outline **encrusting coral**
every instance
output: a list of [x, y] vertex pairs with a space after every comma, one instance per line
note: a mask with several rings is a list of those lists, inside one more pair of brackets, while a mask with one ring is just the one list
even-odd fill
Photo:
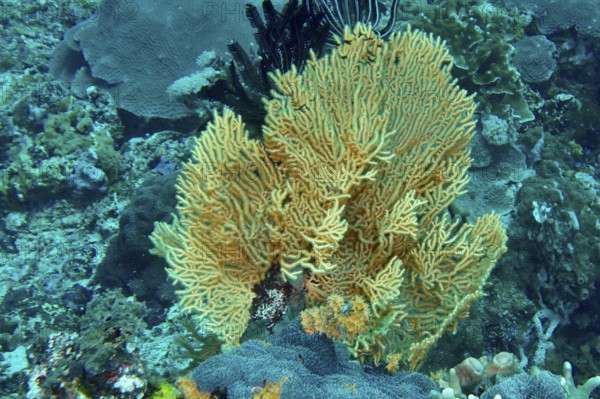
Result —
[[[505, 250], [506, 237], [497, 214], [483, 216], [473, 224], [450, 220], [445, 208], [464, 191], [471, 159], [467, 147], [473, 135], [475, 103], [450, 77], [452, 61], [443, 43], [421, 32], [410, 30], [384, 41], [370, 28], [359, 24], [351, 31], [348, 27], [333, 54], [318, 59], [313, 55], [301, 75], [295, 70], [273, 74], [273, 98], [266, 102], [267, 115], [263, 129], [264, 142], [250, 139], [240, 118], [225, 109], [196, 141], [192, 161], [186, 164], [178, 182], [178, 216], [172, 224], [157, 223], [151, 238], [155, 246], [153, 252], [167, 258], [169, 275], [184, 286], [179, 293], [184, 308], [198, 313], [208, 330], [221, 336], [228, 344], [237, 344], [250, 319], [254, 286], [262, 281], [273, 265], [277, 265], [283, 279], [306, 289], [307, 305], [322, 310], [305, 310], [306, 329], [326, 333], [343, 341], [357, 358], [397, 362], [418, 369], [431, 345], [446, 331], [453, 328], [457, 318], [466, 316], [469, 304], [481, 295], [481, 290], [495, 262]], [[307, 321], [319, 314], [331, 318], [352, 315], [352, 307], [366, 304], [365, 326], [353, 332], [320, 331]], [[327, 309], [337, 314], [326, 316]]]
[[363, 333], [368, 329], [370, 313], [368, 306], [362, 297], [356, 295], [351, 301], [346, 301], [339, 295], [333, 294], [328, 297], [326, 305], [318, 307], [313, 307], [303, 312], [301, 318], [303, 326], [306, 332], [310, 333], [323, 332], [328, 336], [340, 340], [355, 339], [359, 334]]

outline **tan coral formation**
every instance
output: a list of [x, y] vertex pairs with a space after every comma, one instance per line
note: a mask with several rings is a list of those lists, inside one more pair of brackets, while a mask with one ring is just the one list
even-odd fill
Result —
[[[419, 368], [428, 350], [442, 333], [453, 328], [457, 318], [465, 316], [471, 303], [478, 298], [494, 264], [505, 250], [506, 237], [497, 214], [483, 216], [471, 224], [451, 220], [445, 209], [464, 191], [471, 159], [467, 147], [473, 135], [475, 102], [455, 84], [450, 74], [452, 59], [441, 41], [416, 30], [394, 35], [386, 43], [368, 27], [359, 25], [352, 31], [347, 29], [336, 50], [319, 60], [314, 55], [301, 74], [294, 71], [272, 75], [276, 87], [272, 99], [266, 102], [267, 116], [263, 129], [264, 143], [250, 139], [239, 117], [227, 110], [216, 118], [196, 142], [193, 159], [186, 164], [178, 182], [178, 216], [172, 224], [158, 223], [151, 238], [155, 246], [153, 252], [167, 258], [169, 275], [183, 286], [179, 293], [183, 307], [198, 313], [209, 329], [231, 344], [237, 344], [250, 318], [254, 286], [262, 281], [272, 265], [278, 265], [284, 279], [306, 287], [308, 304], [313, 315], [339, 319], [344, 309], [331, 304], [368, 304], [365, 325], [352, 334], [328, 332], [331, 337], [344, 341], [357, 358], [402, 363], [413, 369]], [[306, 329], [327, 333], [313, 324]]]

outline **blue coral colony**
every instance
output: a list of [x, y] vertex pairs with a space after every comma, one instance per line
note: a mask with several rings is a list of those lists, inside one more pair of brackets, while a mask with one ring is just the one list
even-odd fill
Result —
[[249, 0], [242, 2], [199, 0], [63, 0], [55, 2], [28, 0], [1, 4], [0, 101], [0, 212], [0, 398], [177, 399], [181, 398], [384, 399], [600, 399], [600, 147], [600, 9], [592, 0], [431, 0]]

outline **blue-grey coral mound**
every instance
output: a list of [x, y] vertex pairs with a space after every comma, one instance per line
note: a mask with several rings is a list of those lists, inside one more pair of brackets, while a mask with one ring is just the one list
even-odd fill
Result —
[[436, 390], [437, 386], [425, 376], [417, 373], [399, 373], [392, 376], [366, 373], [357, 362], [350, 361], [346, 347], [335, 345], [323, 336], [306, 334], [301, 329], [300, 322], [296, 321], [284, 329], [283, 333], [266, 341], [251, 340], [221, 355], [210, 358], [201, 364], [193, 373], [193, 379], [202, 392], [212, 392], [219, 388], [226, 389], [229, 398], [238, 399], [253, 399], [252, 387], [261, 387], [266, 382], [273, 384], [281, 382], [281, 397], [289, 399], [372, 399], [426, 399], [430, 390]]
[[62, 78], [73, 77], [79, 67], [88, 66], [94, 80], [84, 79], [80, 68], [77, 76], [80, 82], [95, 83], [110, 89], [118, 107], [140, 117], [153, 118], [180, 119], [192, 115], [192, 111], [185, 104], [167, 96], [167, 90], [176, 80], [195, 73], [201, 68], [196, 61], [203, 52], [213, 50], [224, 52], [229, 41], [235, 39], [246, 45], [252, 36], [251, 26], [245, 20], [243, 3], [233, 2], [229, 5], [205, 1], [183, 0], [172, 2], [157, 0], [104, 0], [99, 7], [96, 16], [73, 27], [65, 35], [65, 41], [57, 50], [50, 69], [53, 74]]
[[494, 399], [498, 394], [504, 399], [561, 399], [565, 398], [565, 393], [561, 386], [559, 377], [546, 371], [542, 371], [538, 375], [534, 376], [526, 374], [521, 374], [504, 380], [500, 383], [484, 393], [480, 399]]
[[524, 81], [530, 83], [539, 83], [547, 81], [556, 69], [557, 63], [554, 57], [556, 47], [553, 42], [549, 40], [543, 35], [527, 36], [515, 44], [514, 62]]
[[532, 14], [536, 25], [540, 32], [544, 34], [550, 34], [560, 30], [564, 30], [573, 27], [581, 34], [596, 37], [600, 37], [600, 9], [596, 1], [584, 0], [505, 0], [506, 6], [515, 6], [525, 12]]

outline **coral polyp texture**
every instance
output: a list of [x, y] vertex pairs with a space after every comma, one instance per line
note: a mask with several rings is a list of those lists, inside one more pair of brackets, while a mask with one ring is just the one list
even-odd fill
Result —
[[[192, 160], [186, 164], [178, 182], [178, 215], [172, 224], [157, 223], [151, 238], [155, 246], [153, 252], [167, 258], [169, 275], [183, 287], [179, 292], [183, 308], [198, 313], [208, 330], [219, 335], [229, 344], [237, 345], [250, 319], [254, 287], [276, 266], [284, 279], [305, 289], [307, 308], [303, 317], [307, 332], [325, 334], [345, 343], [353, 355], [364, 361], [385, 362], [394, 370], [399, 364], [416, 370], [441, 334], [454, 328], [456, 319], [467, 314], [469, 305], [479, 296], [493, 266], [505, 249], [506, 235], [497, 214], [485, 215], [471, 224], [451, 219], [446, 209], [456, 197], [464, 193], [471, 161], [468, 147], [475, 126], [473, 97], [457, 86], [450, 74], [452, 60], [442, 41], [415, 30], [393, 35], [386, 42], [368, 27], [359, 24], [351, 31], [348, 27], [333, 53], [318, 60], [314, 54], [302, 73], [273, 73], [273, 98], [266, 102], [267, 114], [263, 128], [263, 141], [250, 139], [241, 119], [228, 110], [220, 113], [196, 141]], [[345, 320], [334, 329], [327, 325], [326, 320]]]

